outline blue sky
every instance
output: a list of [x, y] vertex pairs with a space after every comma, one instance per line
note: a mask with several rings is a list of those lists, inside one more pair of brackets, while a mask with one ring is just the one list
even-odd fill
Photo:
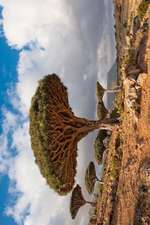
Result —
[[12, 219], [14, 218], [6, 216], [4, 212], [7, 205], [8, 203], [9, 205], [10, 197], [8, 194], [9, 182], [8, 176], [3, 176], [2, 178], [1, 176], [0, 185], [1, 190], [0, 195], [0, 203], [1, 201], [0, 210], [0, 224], [3, 225], [16, 225], [16, 222]]
[[[2, 33], [0, 37], [0, 49], [1, 53], [0, 64], [0, 110], [1, 108], [0, 115], [0, 124], [2, 125], [3, 117], [2, 110], [3, 106], [9, 108], [9, 110], [13, 110], [13, 109], [9, 100], [9, 97], [7, 92], [9, 87], [12, 86], [12, 88], [15, 84], [17, 80], [17, 73], [16, 68], [18, 60], [18, 51], [13, 49], [9, 47], [4, 36], [2, 31]], [[9, 179], [7, 175], [2, 175], [0, 179], [0, 204], [0, 224], [3, 225], [16, 225], [16, 223], [13, 219], [13, 218], [6, 216], [5, 211], [5, 209], [10, 202], [10, 196], [8, 193], [9, 183]], [[1, 125], [0, 128], [0, 135], [2, 132], [2, 127]], [[0, 17], [1, 19], [1, 14], [2, 8], [0, 8]]]
[[[0, 44], [0, 49], [1, 53], [0, 62], [0, 103], [1, 107], [4, 106], [12, 109], [10, 104], [9, 97], [7, 92], [9, 88], [14, 86], [17, 80], [17, 73], [16, 68], [19, 57], [18, 53], [20, 53], [15, 49], [9, 47], [11, 46], [8, 45], [2, 29], [1, 27]], [[2, 19], [2, 7], [0, 7], [0, 19]], [[1, 122], [0, 124], [2, 124], [2, 113], [1, 111], [0, 122]]]
[[[52, 73], [57, 73], [68, 88], [70, 104], [76, 114], [82, 117], [95, 118], [96, 99], [95, 98], [95, 85], [97, 80], [101, 81], [105, 86], [107, 83], [107, 74], [115, 60], [115, 48], [113, 28], [113, 16], [110, 20], [110, 15], [113, 15], [113, 8], [111, 0], [93, 0], [91, 5], [91, 0], [70, 0], [69, 2], [64, 0], [49, 0], [45, 1], [39, 0], [22, 1], [14, 0], [10, 1], [0, 0], [0, 5], [4, 7], [0, 9], [0, 25], [1, 23], [0, 48], [1, 53], [0, 62], [0, 166], [0, 171], [1, 175], [0, 184], [1, 189], [0, 194], [0, 225], [60, 225], [60, 221], [65, 225], [84, 225], [88, 223], [88, 207], [83, 207], [80, 211], [75, 221], [71, 219], [69, 211], [69, 196], [61, 198], [49, 188], [40, 173], [38, 168], [34, 162], [34, 158], [30, 144], [28, 115], [31, 99], [37, 86], [38, 82], [44, 75]], [[85, 190], [83, 183], [84, 179], [84, 174], [86, 166], [93, 157], [91, 147], [93, 144], [94, 134], [91, 134], [79, 144], [78, 171], [76, 181], [82, 186], [87, 199], [89, 197]]]

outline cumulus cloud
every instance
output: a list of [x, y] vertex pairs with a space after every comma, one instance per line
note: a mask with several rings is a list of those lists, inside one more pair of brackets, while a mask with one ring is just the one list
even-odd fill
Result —
[[[114, 47], [111, 51], [112, 45], [112, 34], [109, 30], [113, 23], [108, 18], [112, 11], [112, 2], [109, 0], [105, 1], [93, 0], [70, 0], [44, 0], [12, 0], [11, 2], [0, 0], [0, 3], [3, 7], [3, 17], [2, 22], [3, 30], [9, 45], [16, 48], [20, 51], [19, 55], [18, 70], [18, 81], [16, 84], [16, 88], [11, 99], [12, 104], [19, 109], [20, 116], [12, 115], [8, 112], [7, 117], [4, 121], [2, 139], [5, 135], [5, 140], [2, 146], [2, 153], [0, 159], [6, 158], [5, 162], [13, 161], [13, 164], [7, 163], [0, 170], [8, 172], [11, 182], [10, 191], [17, 194], [13, 203], [6, 210], [7, 214], [13, 216], [19, 224], [32, 225], [56, 225], [61, 223], [67, 225], [76, 224], [83, 225], [88, 223], [88, 215], [87, 206], [83, 207], [80, 212], [75, 221], [71, 220], [69, 212], [69, 197], [58, 197], [56, 193], [49, 189], [34, 162], [34, 158], [30, 144], [30, 138], [28, 132], [28, 113], [32, 96], [34, 93], [39, 80], [46, 74], [55, 73], [59, 74], [64, 83], [68, 87], [70, 103], [75, 113], [79, 116], [85, 116], [93, 119], [95, 111], [95, 84], [97, 79], [106, 83], [107, 73], [114, 59]], [[83, 185], [85, 166], [92, 157], [92, 145], [94, 134], [91, 134], [79, 143], [79, 150], [77, 181]], [[11, 136], [11, 142], [9, 147], [16, 150], [15, 156], [8, 151], [8, 132]], [[8, 154], [7, 158], [4, 154]]]
[[15, 0], [10, 2], [1, 1], [1, 3], [4, 7], [3, 15], [4, 19], [4, 31], [8, 40], [10, 44], [20, 48], [30, 43], [35, 42], [42, 44], [42, 46], [46, 46], [49, 41], [47, 34], [47, 30], [49, 30], [49, 27], [52, 26], [57, 29], [57, 27], [61, 25], [62, 28], [64, 26], [71, 30], [72, 25], [72, 21], [70, 21], [70, 17], [71, 11], [69, 6], [65, 0], [61, 1], [57, 0], [44, 0], [44, 4], [42, 0], [34, 0], [30, 1], [28, 0], [24, 1], [24, 0], [18, 1], [20, 0]]

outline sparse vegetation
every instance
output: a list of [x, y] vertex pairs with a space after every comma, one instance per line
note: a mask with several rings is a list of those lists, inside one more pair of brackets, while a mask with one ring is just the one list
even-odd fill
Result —
[[139, 6], [138, 11], [138, 15], [139, 15], [141, 20], [142, 20], [147, 10], [150, 3], [150, 0], [142, 0], [142, 1]]
[[[117, 38], [117, 53], [118, 73], [123, 89], [117, 95], [115, 101], [114, 108], [110, 114], [110, 117], [114, 118], [119, 117], [121, 122], [120, 126], [112, 132], [105, 160], [105, 165], [103, 168], [103, 178], [104, 182], [102, 194], [98, 199], [97, 224], [123, 224], [146, 225], [150, 224], [150, 192], [148, 188], [150, 186], [145, 187], [147, 182], [150, 183], [149, 175], [147, 179], [143, 178], [144, 183], [141, 187], [139, 164], [145, 155], [148, 157], [149, 153], [149, 129], [150, 117], [149, 102], [150, 96], [149, 91], [150, 87], [149, 76], [145, 82], [139, 85], [138, 80], [139, 74], [145, 73], [149, 74], [144, 66], [149, 64], [147, 56], [148, 54], [149, 38], [148, 27], [149, 15], [147, 11], [150, 1], [137, 1], [135, 7], [133, 0], [127, 2], [121, 1], [115, 1], [115, 5]], [[145, 173], [144, 171], [144, 176], [150, 172], [148, 167]], [[134, 92], [136, 100], [136, 107], [134, 104]], [[118, 7], [122, 7], [122, 11], [119, 12]], [[138, 194], [138, 189], [140, 186], [139, 197]], [[143, 37], [146, 42], [142, 43]], [[122, 23], [128, 21], [127, 25]], [[125, 79], [129, 77], [129, 82]], [[134, 222], [134, 216], [136, 217]]]
[[147, 120], [150, 125], [150, 104], [148, 107], [147, 116]]
[[111, 111], [110, 116], [110, 118], [115, 119], [120, 117], [120, 115], [119, 111], [117, 107], [116, 107]]
[[117, 171], [115, 158], [114, 160], [113, 158], [110, 164], [110, 172], [111, 176], [115, 179], [117, 176]]
[[113, 104], [113, 109], [110, 114], [110, 118], [114, 118], [115, 115], [117, 117], [115, 118], [121, 117], [123, 116], [124, 108], [124, 93], [123, 91], [119, 91], [121, 92], [117, 93], [115, 100]]
[[110, 163], [110, 173], [112, 177], [116, 180], [118, 179], [120, 167], [121, 167], [122, 153], [122, 140], [120, 135], [119, 133], [115, 141], [115, 151], [113, 157], [112, 155], [112, 159]]
[[150, 158], [146, 157], [142, 162], [139, 169], [140, 173], [140, 177], [139, 175], [140, 181], [137, 204], [136, 205], [136, 209], [134, 225], [146, 225], [150, 224]]

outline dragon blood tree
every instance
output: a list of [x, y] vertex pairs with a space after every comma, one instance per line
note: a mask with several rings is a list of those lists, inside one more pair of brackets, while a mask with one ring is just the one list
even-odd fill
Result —
[[121, 88], [120, 86], [116, 86], [115, 88], [111, 89], [107, 89], [103, 88], [103, 87], [97, 80], [96, 88], [97, 104], [97, 116], [99, 120], [106, 118], [106, 117], [108, 114], [109, 113], [104, 104], [103, 99], [104, 93], [106, 92], [110, 93], [110, 92], [114, 93], [115, 92], [119, 92]]
[[79, 140], [95, 129], [112, 129], [113, 125], [111, 123], [110, 119], [106, 119], [97, 121], [93, 121], [83, 118], [79, 118], [74, 115], [69, 104], [68, 98], [67, 89], [60, 80], [58, 76], [54, 74], [46, 76], [40, 81], [35, 94], [32, 99], [30, 111], [30, 129], [31, 143], [35, 158], [38, 165], [42, 174], [46, 178], [48, 185], [61, 195], [65, 195], [73, 188], [76, 171], [77, 144]]
[[103, 154], [106, 149], [106, 147], [103, 141], [104, 141], [105, 138], [108, 137], [107, 131], [105, 130], [101, 130], [99, 131], [94, 143], [94, 155], [95, 159], [98, 164], [102, 164]]
[[85, 185], [88, 192], [90, 194], [93, 192], [94, 188], [95, 182], [98, 181], [102, 183], [102, 181], [96, 176], [96, 172], [94, 163], [91, 161], [88, 166], [85, 173]]
[[99, 100], [97, 104], [97, 116], [99, 120], [102, 119], [106, 118], [106, 117], [108, 113], [108, 111], [105, 106], [103, 100]]
[[96, 94], [99, 100], [101, 100], [103, 97], [105, 92], [110, 93], [112, 93], [119, 92], [121, 88], [121, 86], [117, 86], [113, 88], [109, 89], [105, 88], [97, 81], [96, 88]]
[[72, 219], [74, 219], [76, 216], [80, 208], [81, 207], [87, 203], [93, 206], [95, 206], [95, 202], [86, 201], [83, 196], [82, 194], [81, 187], [77, 184], [75, 188], [73, 189], [70, 203], [70, 211]]

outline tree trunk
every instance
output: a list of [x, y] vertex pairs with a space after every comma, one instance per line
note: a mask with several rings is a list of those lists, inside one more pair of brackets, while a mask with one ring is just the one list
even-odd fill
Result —
[[98, 182], [103, 184], [103, 181], [97, 177], [96, 176], [96, 181], [98, 181]]
[[109, 90], [109, 88], [105, 90], [106, 92], [111, 93], [119, 92], [121, 90], [121, 86], [117, 86], [114, 88], [110, 88]]
[[86, 201], [86, 203], [92, 205], [90, 206], [94, 207], [96, 206], [96, 202]]
[[76, 128], [72, 128], [77, 130], [75, 131], [76, 135], [78, 141], [85, 136], [90, 132], [96, 129], [112, 130], [113, 129], [115, 124], [116, 124], [116, 120], [107, 118], [103, 120], [96, 120], [98, 121], [93, 120], [89, 120], [82, 118], [75, 117], [74, 120], [74, 121]]

